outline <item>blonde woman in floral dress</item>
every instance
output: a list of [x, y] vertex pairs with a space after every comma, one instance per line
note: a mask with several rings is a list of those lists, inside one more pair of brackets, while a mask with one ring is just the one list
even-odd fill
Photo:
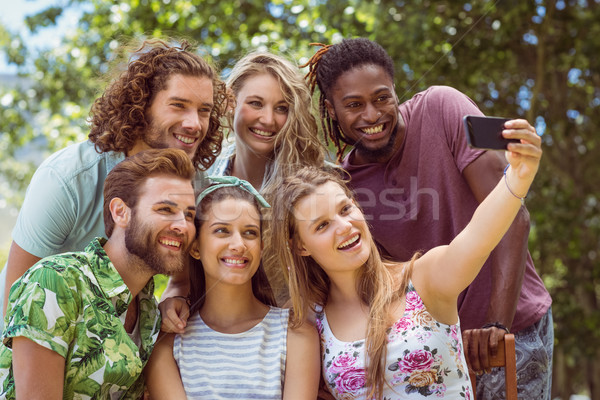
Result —
[[357, 206], [345, 184], [336, 176], [313, 168], [305, 168], [285, 180], [272, 203], [273, 209], [275, 250], [282, 266], [289, 266], [290, 293], [297, 324], [314, 310], [321, 338], [322, 372], [328, 388], [336, 399], [386, 399], [427, 398], [470, 399], [473, 393], [463, 352], [456, 300], [460, 292], [475, 278], [489, 254], [500, 240], [514, 219], [538, 169], [541, 152], [541, 141], [534, 128], [525, 120], [514, 120], [506, 124], [503, 134], [506, 138], [520, 139], [520, 143], [510, 143], [506, 156], [510, 164], [500, 182], [476, 210], [469, 224], [449, 245], [436, 247], [408, 262], [392, 262], [382, 259], [376, 248], [363, 214]]

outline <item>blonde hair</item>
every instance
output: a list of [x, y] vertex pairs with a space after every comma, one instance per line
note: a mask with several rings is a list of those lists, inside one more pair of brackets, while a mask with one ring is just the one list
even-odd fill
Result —
[[[319, 137], [317, 123], [312, 111], [311, 93], [297, 66], [285, 58], [281, 56], [267, 52], [252, 52], [240, 59], [235, 65], [226, 81], [227, 86], [236, 97], [249, 78], [259, 74], [269, 74], [277, 80], [282, 91], [284, 99], [289, 106], [287, 120], [275, 139], [275, 149], [271, 160], [267, 163], [267, 167], [260, 190], [264, 197], [270, 202], [273, 193], [278, 189], [284, 177], [304, 166], [322, 166], [325, 159], [326, 149]], [[265, 227], [263, 261], [279, 303], [287, 300], [287, 284], [281, 273], [271, 250], [271, 227], [268, 209], [265, 215]], [[233, 126], [231, 119], [228, 123]]]
[[[311, 256], [301, 256], [291, 250], [300, 242], [293, 210], [299, 201], [315, 192], [316, 188], [329, 182], [336, 182], [351, 200], [353, 195], [338, 174], [320, 169], [307, 167], [299, 170], [294, 174], [286, 178], [276, 194], [272, 203], [273, 229], [273, 246], [278, 262], [283, 268], [283, 272], [288, 280], [292, 305], [294, 311], [293, 326], [300, 325], [310, 309], [315, 311], [315, 305], [327, 305], [330, 282], [328, 277], [319, 264]], [[402, 298], [407, 288], [415, 257], [402, 271], [399, 281], [391, 269], [398, 269], [406, 264], [384, 262], [371, 236], [364, 239], [370, 246], [369, 258], [358, 272], [356, 290], [361, 300], [369, 309], [369, 313], [366, 340], [366, 377], [369, 390], [368, 398], [381, 398], [385, 379], [385, 359], [387, 355], [387, 330], [391, 324], [390, 306]]]

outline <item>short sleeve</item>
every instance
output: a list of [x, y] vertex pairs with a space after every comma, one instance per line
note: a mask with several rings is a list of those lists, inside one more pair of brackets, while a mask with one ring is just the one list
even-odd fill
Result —
[[3, 335], [3, 343], [8, 347], [12, 347], [12, 337], [25, 337], [46, 348], [48, 348], [66, 358], [69, 347], [75, 336], [75, 323], [78, 319], [81, 302], [75, 295], [77, 286], [76, 279], [69, 274], [53, 266], [45, 265], [46, 261], [42, 261], [33, 267], [13, 285], [9, 297], [8, 311], [5, 320], [6, 325]]
[[77, 205], [72, 192], [60, 175], [50, 167], [42, 165], [35, 173], [29, 186], [13, 232], [13, 240], [26, 251], [40, 258], [55, 254], [60, 251], [66, 239], [73, 229], [76, 219]]
[[467, 96], [461, 92], [453, 88], [446, 86], [434, 86], [431, 91], [428, 98], [428, 104], [432, 109], [438, 111], [431, 114], [433, 117], [444, 118], [441, 122], [447, 143], [458, 170], [462, 173], [465, 168], [482, 154], [484, 150], [470, 148], [467, 143], [465, 130], [464, 129], [463, 117], [467, 115], [484, 115], [472, 100]]

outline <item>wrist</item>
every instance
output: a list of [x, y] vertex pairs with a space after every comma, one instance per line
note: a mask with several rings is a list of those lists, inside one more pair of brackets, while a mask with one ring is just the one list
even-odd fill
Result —
[[499, 329], [505, 330], [506, 333], [510, 333], [509, 329], [501, 323], [497, 321], [496, 322], [492, 322], [484, 324], [482, 327], [482, 329], [491, 328], [491, 327], [495, 327]]
[[[517, 188], [515, 186], [511, 186], [511, 184], [509, 184], [509, 179], [507, 174], [507, 170], [511, 167], [511, 163], [507, 164], [503, 172], [505, 185], [510, 194], [521, 201], [522, 205], [524, 205], [526, 196], [527, 196], [527, 192], [523, 195], [521, 197], [521, 195], [517, 193]], [[513, 179], [510, 180], [514, 183], [517, 179], [514, 178], [515, 174], [514, 173], [510, 175], [513, 177]], [[511, 170], [512, 172], [512, 167]]]
[[176, 296], [171, 296], [171, 298], [178, 298], [184, 300], [188, 306], [189, 307], [191, 307], [191, 301], [189, 297], [187, 296], [178, 295]]

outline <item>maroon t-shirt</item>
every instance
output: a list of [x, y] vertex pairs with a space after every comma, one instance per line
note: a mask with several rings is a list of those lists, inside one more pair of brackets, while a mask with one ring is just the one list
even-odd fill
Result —
[[[400, 112], [406, 126], [406, 135], [401, 148], [387, 164], [377, 163], [358, 165], [352, 165], [354, 150], [347, 156], [342, 165], [351, 175], [350, 186], [354, 191], [369, 223], [375, 239], [382, 248], [391, 258], [401, 261], [409, 260], [416, 251], [426, 251], [436, 246], [448, 244], [468, 224], [478, 204], [467, 182], [461, 172], [484, 151], [468, 148], [463, 128], [462, 117], [466, 115], [483, 115], [476, 105], [466, 96], [453, 88], [441, 86], [433, 86], [400, 105]], [[516, 332], [538, 321], [551, 305], [551, 298], [534, 268], [532, 260], [528, 252], [526, 269], [519, 301], [511, 330]], [[462, 329], [480, 328], [484, 324], [491, 294], [491, 266], [488, 260], [471, 285], [459, 296], [458, 307]]]

